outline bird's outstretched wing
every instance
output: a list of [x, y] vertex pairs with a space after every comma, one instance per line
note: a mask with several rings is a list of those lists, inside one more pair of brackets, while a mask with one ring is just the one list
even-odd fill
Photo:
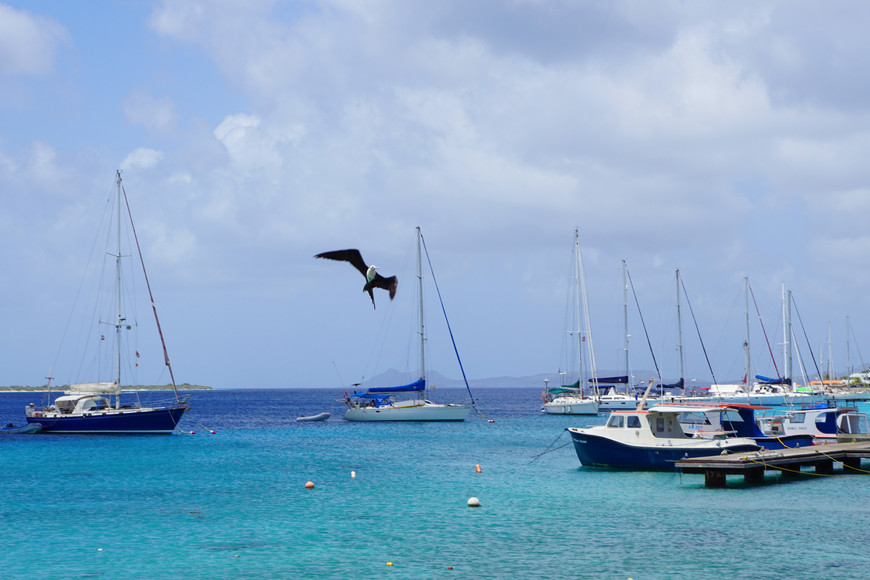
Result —
[[351, 263], [365, 278], [368, 267], [363, 259], [358, 249], [345, 249], [343, 250], [324, 252], [316, 255], [313, 257], [339, 261], [345, 261]]
[[389, 295], [391, 300], [394, 298], [397, 290], [397, 276], [384, 277], [376, 273], [375, 277], [371, 284], [371, 286], [387, 290], [389, 291]]

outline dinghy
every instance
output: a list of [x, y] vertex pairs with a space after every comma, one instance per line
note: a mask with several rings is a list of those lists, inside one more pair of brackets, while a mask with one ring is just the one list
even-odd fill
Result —
[[27, 424], [23, 426], [16, 427], [10, 423], [8, 425], [0, 429], [0, 433], [13, 434], [30, 434], [39, 432], [42, 430], [42, 426], [38, 424]]
[[323, 412], [318, 414], [309, 416], [300, 416], [296, 418], [296, 421], [324, 421], [330, 417], [330, 412]]

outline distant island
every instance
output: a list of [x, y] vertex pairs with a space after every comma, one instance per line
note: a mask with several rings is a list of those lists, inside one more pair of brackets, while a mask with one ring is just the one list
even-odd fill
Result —
[[[173, 390], [172, 384], [164, 385], [126, 385], [122, 386], [122, 391], [158, 391]], [[45, 392], [49, 390], [45, 385], [36, 387], [30, 386], [0, 386], [0, 392]], [[177, 385], [177, 390], [212, 390], [212, 387], [184, 383]], [[50, 390], [55, 392], [66, 390], [66, 385], [53, 387]]]

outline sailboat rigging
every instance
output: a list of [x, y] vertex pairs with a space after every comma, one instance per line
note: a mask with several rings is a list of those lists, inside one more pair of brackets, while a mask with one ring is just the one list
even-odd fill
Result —
[[[417, 226], [417, 275], [418, 273], [420, 374], [416, 381], [406, 385], [386, 387], [371, 387], [364, 391], [356, 392], [344, 398], [348, 408], [344, 416], [344, 420], [369, 422], [382, 421], [464, 421], [471, 412], [472, 406], [459, 404], [438, 404], [428, 400], [429, 387], [426, 377], [426, 357], [425, 350], [426, 336], [424, 320], [422, 251], [423, 243], [421, 229]], [[459, 355], [454, 342], [454, 351]], [[406, 398], [398, 399], [403, 394]]]
[[[572, 265], [576, 272], [575, 301], [575, 315], [577, 328], [570, 333], [577, 337], [578, 380], [574, 385], [562, 385], [557, 388], [547, 388], [543, 394], [544, 402], [542, 406], [542, 412], [548, 414], [594, 415], [599, 412], [598, 389], [598, 381], [591, 335], [589, 313], [579, 240], [579, 230], [575, 227], [574, 236], [574, 257]], [[585, 397], [582, 386], [584, 380], [582, 368], [584, 342], [588, 344], [588, 350], [590, 358], [591, 381], [594, 397]]]
[[[109, 253], [114, 259], [115, 311], [112, 322], [100, 322], [114, 327], [114, 378], [110, 381], [69, 384], [62, 395], [57, 396], [52, 404], [38, 408], [32, 403], [26, 408], [26, 419], [29, 424], [38, 424], [43, 432], [64, 433], [144, 433], [167, 434], [173, 432], [182, 416], [187, 409], [186, 398], [180, 398], [176, 385], [141, 250], [132, 220], [132, 215], [126, 193], [122, 186], [121, 171], [116, 171], [116, 208], [117, 250]], [[141, 406], [138, 402], [133, 404], [122, 404], [122, 353], [121, 344], [123, 332], [131, 328], [123, 311], [123, 286], [121, 278], [121, 262], [123, 257], [121, 249], [122, 207], [126, 207], [130, 227], [136, 246], [163, 351], [165, 365], [169, 372], [175, 397], [174, 403], [158, 406]], [[49, 375], [49, 399], [52, 379]]]

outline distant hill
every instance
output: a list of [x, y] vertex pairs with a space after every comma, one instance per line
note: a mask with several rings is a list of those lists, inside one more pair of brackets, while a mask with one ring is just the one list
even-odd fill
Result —
[[[505, 376], [486, 378], [469, 378], [469, 385], [472, 389], [477, 388], [521, 388], [538, 387], [543, 389], [545, 385], [545, 379], [549, 379], [551, 386], [557, 386], [560, 381], [560, 376], [558, 372], [549, 372], [520, 377]], [[406, 373], [391, 369], [366, 381], [364, 386], [391, 386], [409, 383], [416, 379]], [[451, 379], [435, 371], [427, 371], [427, 378], [430, 388], [464, 388], [465, 385], [461, 378]], [[636, 371], [634, 377], [640, 377], [639, 382], [644, 384], [654, 373], [647, 371]], [[598, 373], [600, 377], [620, 375], [619, 371], [603, 370]]]
[[[123, 391], [153, 391], [172, 390], [172, 384], [165, 385], [151, 385], [153, 386], [141, 385], [131, 386], [125, 385], [121, 386]], [[45, 386], [40, 386], [36, 387], [30, 386], [0, 386], [0, 392], [6, 391], [13, 392], [44, 392], [48, 390]], [[211, 390], [212, 387], [197, 385], [192, 385], [186, 383], [177, 385], [178, 390]], [[65, 390], [66, 386], [56, 386], [52, 388], [52, 392], [59, 392]]]

